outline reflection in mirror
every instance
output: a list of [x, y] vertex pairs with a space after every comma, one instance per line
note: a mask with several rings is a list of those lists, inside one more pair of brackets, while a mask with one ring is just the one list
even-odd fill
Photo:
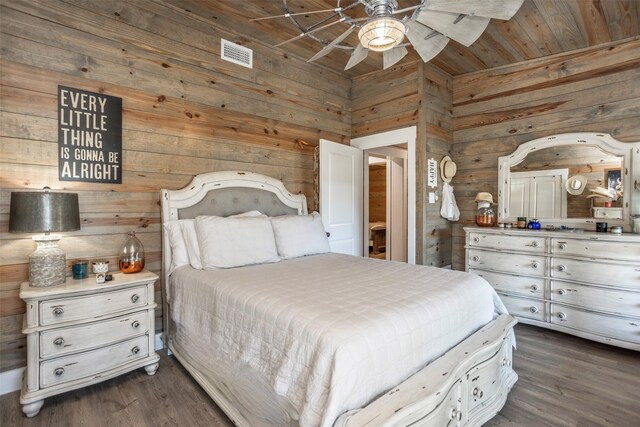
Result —
[[621, 173], [624, 163], [624, 157], [610, 154], [597, 147], [584, 145], [553, 146], [530, 152], [521, 162], [510, 168], [510, 184], [509, 217], [548, 218], [597, 218], [605, 215], [610, 218], [622, 218], [622, 200], [623, 190]]

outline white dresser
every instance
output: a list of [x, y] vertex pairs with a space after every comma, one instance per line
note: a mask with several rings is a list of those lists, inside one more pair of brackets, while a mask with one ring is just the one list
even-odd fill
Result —
[[113, 273], [113, 281], [97, 285], [94, 274], [83, 280], [74, 280], [68, 277], [65, 284], [48, 287], [30, 287], [28, 282], [23, 283], [20, 290], [20, 296], [26, 303], [23, 333], [27, 334], [27, 364], [20, 401], [23, 406], [23, 412], [29, 417], [37, 415], [44, 402], [44, 398], [105, 380], [144, 366], [149, 375], [153, 375], [158, 367], [159, 356], [155, 352], [154, 321], [155, 317], [154, 286], [158, 276], [148, 271], [134, 274]]
[[561, 331], [597, 341], [640, 351], [640, 235], [632, 234], [614, 235], [610, 233], [585, 232], [581, 233], [529, 230], [465, 227], [466, 237], [466, 270], [484, 278], [495, 288], [511, 314], [522, 322]]

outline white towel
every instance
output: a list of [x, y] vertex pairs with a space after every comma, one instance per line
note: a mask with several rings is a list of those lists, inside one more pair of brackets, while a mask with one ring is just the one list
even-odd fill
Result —
[[452, 186], [445, 182], [443, 183], [442, 198], [442, 204], [440, 212], [441, 216], [446, 219], [452, 221], [459, 221], [460, 214], [455, 198]]

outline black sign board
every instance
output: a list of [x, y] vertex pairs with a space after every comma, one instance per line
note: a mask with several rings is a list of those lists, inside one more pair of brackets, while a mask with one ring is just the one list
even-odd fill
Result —
[[58, 85], [58, 119], [59, 127], [58, 131], [59, 153], [59, 180], [64, 181], [75, 181], [105, 183], [122, 183], [122, 99], [120, 98]]

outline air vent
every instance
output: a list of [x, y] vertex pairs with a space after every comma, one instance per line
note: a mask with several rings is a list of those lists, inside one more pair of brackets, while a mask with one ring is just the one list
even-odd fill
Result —
[[221, 58], [227, 61], [241, 65], [252, 69], [252, 63], [253, 51], [250, 49], [234, 43], [224, 39], [221, 39]]

